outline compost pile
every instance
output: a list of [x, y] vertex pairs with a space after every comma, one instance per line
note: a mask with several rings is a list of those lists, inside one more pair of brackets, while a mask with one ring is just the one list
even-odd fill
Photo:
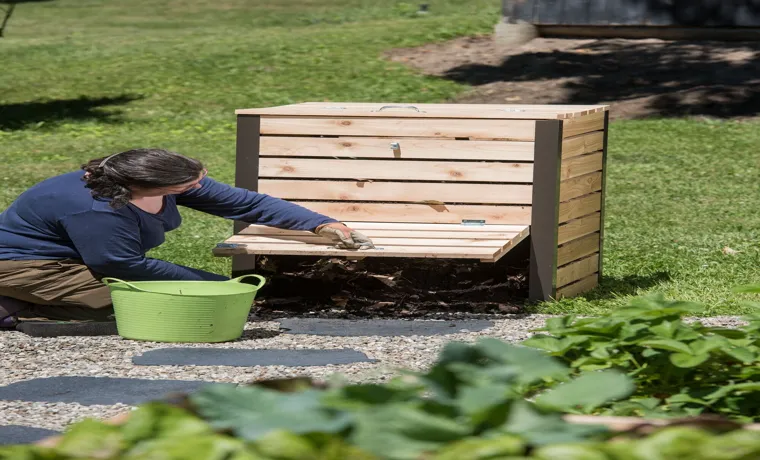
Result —
[[268, 283], [261, 292], [255, 313], [257, 317], [263, 319], [294, 315], [310, 315], [314, 317], [348, 318], [389, 317], [407, 318], [427, 316], [451, 316], [462, 317], [474, 315], [516, 313], [520, 311], [527, 295], [527, 257], [506, 257], [495, 263], [434, 259], [385, 259], [369, 258], [357, 261], [331, 258], [260, 257], [257, 261], [257, 272], [268, 278]]

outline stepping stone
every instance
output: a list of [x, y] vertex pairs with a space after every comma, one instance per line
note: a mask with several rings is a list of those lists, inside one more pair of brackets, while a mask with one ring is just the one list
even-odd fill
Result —
[[312, 319], [308, 318], [288, 318], [280, 321], [280, 327], [285, 333], [348, 337], [361, 336], [423, 336], [442, 335], [458, 333], [463, 330], [472, 331], [480, 331], [493, 326], [494, 322], [486, 320], [465, 320], [443, 321], [420, 320], [414, 321], [390, 319], [374, 320]]
[[6, 445], [29, 444], [39, 441], [45, 438], [59, 434], [59, 432], [51, 430], [18, 425], [0, 425], [0, 445]]
[[377, 362], [368, 358], [364, 353], [350, 349], [306, 350], [266, 349], [196, 348], [166, 348], [151, 350], [133, 358], [133, 364], [148, 366], [163, 365], [202, 366], [237, 366], [241, 367], [277, 365], [298, 367], [305, 366], [318, 366], [348, 364], [360, 362]]
[[86, 377], [67, 376], [63, 377], [39, 378], [13, 383], [0, 388], [0, 400], [16, 400], [34, 402], [49, 402], [78, 403], [84, 405], [113, 405], [119, 403], [134, 405], [144, 402], [159, 400], [172, 393], [179, 392], [191, 392], [212, 382], [198, 381], [168, 380], [156, 380], [102, 377]]
[[118, 335], [116, 321], [92, 322], [76, 322], [54, 321], [22, 321], [16, 326], [16, 330], [35, 337], [83, 336], [105, 336]]

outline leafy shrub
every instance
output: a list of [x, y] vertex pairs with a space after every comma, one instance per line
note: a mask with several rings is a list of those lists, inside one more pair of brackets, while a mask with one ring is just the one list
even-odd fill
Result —
[[735, 329], [705, 326], [700, 322], [686, 322], [683, 317], [702, 312], [704, 307], [692, 303], [664, 300], [661, 296], [634, 299], [628, 306], [596, 318], [578, 318], [572, 315], [549, 319], [545, 327], [539, 330], [551, 335], [539, 334], [523, 342], [527, 346], [541, 349], [569, 364], [575, 373], [605, 369], [619, 369], [634, 379], [638, 391], [629, 399], [609, 405], [603, 413], [646, 416], [667, 415], [695, 415], [705, 413], [721, 414], [745, 421], [754, 420], [760, 418], [760, 317], [755, 316], [746, 318], [748, 325]]

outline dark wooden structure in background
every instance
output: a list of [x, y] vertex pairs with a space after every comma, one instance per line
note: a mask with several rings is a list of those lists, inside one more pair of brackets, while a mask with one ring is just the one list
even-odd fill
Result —
[[506, 23], [527, 23], [536, 26], [541, 36], [588, 36], [678, 38], [760, 39], [760, 0], [503, 0], [503, 16]]

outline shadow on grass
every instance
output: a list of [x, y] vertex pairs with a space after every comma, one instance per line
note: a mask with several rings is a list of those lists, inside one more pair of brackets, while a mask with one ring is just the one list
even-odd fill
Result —
[[650, 288], [660, 283], [670, 281], [672, 278], [668, 272], [656, 272], [648, 275], [629, 275], [621, 277], [615, 277], [603, 276], [600, 286], [586, 295], [587, 300], [599, 300], [632, 295], [636, 295], [638, 290]]
[[82, 97], [75, 99], [70, 99], [46, 101], [37, 101], [8, 104], [0, 104], [0, 130], [18, 130], [42, 123], [51, 124], [66, 121], [83, 121], [92, 120], [104, 122], [120, 122], [121, 111], [117, 109], [103, 110], [106, 108], [125, 104], [142, 98], [142, 96], [124, 94], [114, 97], [102, 97], [98, 98]]

